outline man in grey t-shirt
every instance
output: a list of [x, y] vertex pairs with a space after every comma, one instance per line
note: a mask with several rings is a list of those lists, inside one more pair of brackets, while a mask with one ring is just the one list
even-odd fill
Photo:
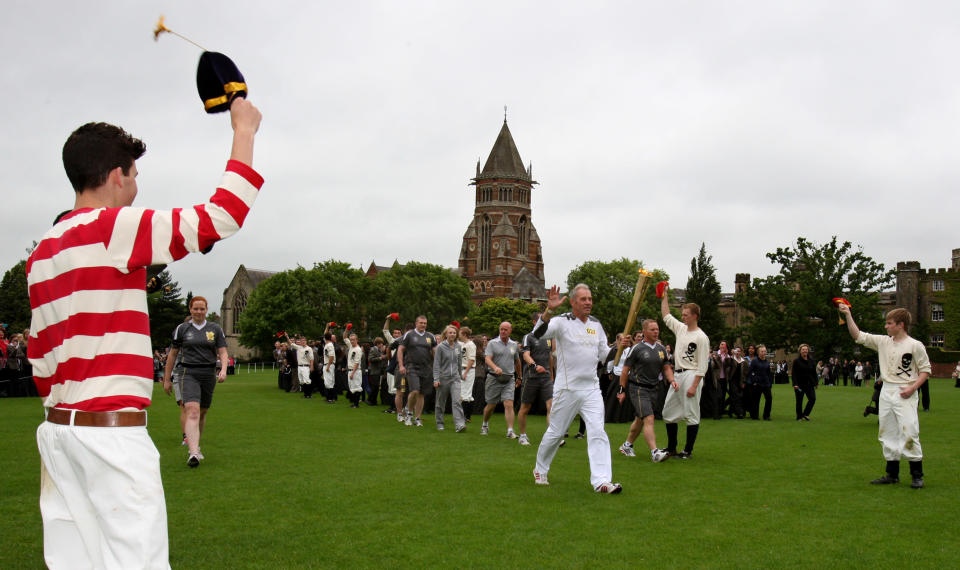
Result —
[[499, 328], [499, 336], [488, 342], [485, 351], [485, 360], [488, 372], [485, 385], [485, 396], [487, 403], [483, 412], [483, 422], [481, 428], [481, 435], [486, 435], [490, 432], [488, 422], [497, 404], [502, 401], [504, 406], [504, 414], [507, 427], [507, 438], [514, 439], [518, 438], [513, 429], [514, 419], [513, 403], [515, 390], [521, 383], [521, 375], [520, 353], [518, 344], [510, 338], [512, 327], [511, 323], [504, 321]]
[[417, 317], [414, 329], [407, 332], [403, 337], [398, 347], [398, 369], [402, 375], [406, 376], [408, 392], [408, 401], [407, 406], [410, 410], [405, 421], [406, 425], [415, 425], [422, 428], [422, 422], [420, 418], [424, 404], [424, 399], [421, 394], [424, 389], [428, 387], [432, 390], [432, 371], [433, 359], [437, 344], [436, 339], [433, 334], [426, 332], [427, 318], [422, 315]]
[[[539, 339], [531, 332], [524, 336], [521, 347], [521, 358], [527, 365], [523, 377], [524, 381], [521, 392], [521, 404], [517, 419], [520, 445], [530, 445], [526, 432], [526, 416], [538, 398], [543, 401], [546, 409], [546, 422], [549, 426], [553, 395], [553, 366], [552, 359], [553, 341], [549, 339]], [[539, 319], [540, 314], [535, 312], [532, 316], [534, 326]]]

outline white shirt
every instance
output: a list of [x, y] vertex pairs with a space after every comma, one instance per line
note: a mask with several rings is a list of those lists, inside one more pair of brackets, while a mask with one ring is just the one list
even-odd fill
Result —
[[870, 334], [861, 331], [856, 340], [857, 343], [878, 351], [879, 357], [880, 378], [884, 383], [901, 384], [907, 384], [917, 380], [921, 372], [931, 373], [931, 366], [924, 345], [910, 336], [901, 341], [895, 341], [891, 336]]
[[[606, 336], [599, 320], [591, 316], [584, 322], [568, 313], [553, 316], [546, 324], [548, 329], [538, 338], [555, 340], [556, 354], [556, 375], [554, 385], [555, 389], [584, 390], [598, 387], [597, 365], [604, 360], [609, 350]], [[535, 333], [544, 323], [539, 319], [534, 328]]]
[[687, 325], [669, 314], [664, 317], [665, 324], [676, 336], [674, 359], [675, 368], [683, 370], [694, 370], [697, 376], [705, 377], [709, 362], [709, 340], [706, 334], [699, 328], [693, 331], [689, 331]]

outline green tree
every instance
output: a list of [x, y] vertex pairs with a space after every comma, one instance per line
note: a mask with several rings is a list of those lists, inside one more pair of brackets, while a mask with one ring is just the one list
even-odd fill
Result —
[[8, 324], [7, 333], [8, 337], [29, 327], [31, 318], [31, 314], [26, 277], [26, 261], [22, 260], [6, 271], [0, 284], [0, 322]]
[[309, 270], [301, 267], [276, 274], [263, 281], [251, 294], [246, 308], [239, 318], [240, 341], [243, 345], [267, 351], [276, 338], [276, 333], [282, 331], [304, 335], [311, 338], [319, 338], [323, 333], [326, 323], [332, 321], [338, 323], [337, 331], [350, 320], [363, 335], [363, 322], [368, 315], [371, 284], [362, 271], [351, 267], [348, 263], [330, 260], [316, 264]]
[[155, 292], [148, 294], [147, 299], [152, 345], [156, 348], [166, 347], [170, 345], [174, 329], [190, 314], [181, 295], [180, 286], [172, 277], [168, 270], [164, 270], [159, 273], [156, 278], [160, 282]]
[[712, 256], [708, 256], [703, 242], [697, 256], [691, 260], [691, 271], [686, 285], [685, 298], [687, 302], [696, 303], [700, 308], [699, 326], [714, 340], [714, 344], [718, 343], [720, 339], [725, 338], [726, 330], [726, 323], [719, 310], [719, 305], [721, 301], [721, 288], [716, 276], [716, 271], [712, 264]]
[[[396, 265], [388, 271], [378, 273], [373, 282], [374, 300], [371, 305], [377, 308], [373, 314], [380, 319], [392, 312], [399, 312], [401, 323], [412, 322], [419, 314], [427, 317], [429, 330], [438, 331], [454, 320], [463, 322], [473, 306], [470, 289], [466, 280], [440, 265], [417, 262], [410, 262], [403, 266]], [[381, 322], [371, 322], [369, 328], [379, 334]]]
[[[644, 267], [642, 261], [632, 260], [624, 257], [613, 261], [587, 261], [576, 267], [567, 276], [567, 287], [569, 292], [577, 283], [583, 283], [590, 287], [593, 299], [592, 315], [601, 321], [605, 331], [611, 339], [619, 332], [623, 331], [638, 278], [638, 270]], [[667, 273], [660, 269], [652, 269], [646, 292], [637, 313], [637, 321], [633, 324], [632, 331], [638, 330], [640, 321], [645, 318], [658, 318], [660, 314], [660, 304], [655, 295], [656, 282], [669, 279]]]
[[893, 285], [895, 271], [886, 269], [849, 242], [839, 243], [835, 235], [828, 243], [821, 245], [798, 236], [795, 247], [780, 248], [766, 255], [771, 262], [779, 266], [779, 273], [763, 278], [755, 278], [751, 287], [737, 297], [737, 302], [753, 314], [746, 317], [745, 340], [766, 344], [770, 349], [779, 348], [795, 350], [800, 343], [811, 344], [818, 359], [836, 355], [847, 356], [854, 354], [855, 346], [845, 327], [838, 324], [838, 312], [830, 300], [835, 297], [844, 297], [851, 302], [854, 316], [862, 331], [883, 332], [883, 317], [879, 302], [879, 292]]
[[533, 323], [530, 317], [541, 310], [539, 305], [518, 299], [500, 298], [491, 298], [474, 308], [465, 322], [472, 329], [475, 334], [485, 334], [491, 338], [499, 334], [499, 324], [507, 320], [513, 327], [511, 338], [519, 342], [526, 333], [531, 331]]

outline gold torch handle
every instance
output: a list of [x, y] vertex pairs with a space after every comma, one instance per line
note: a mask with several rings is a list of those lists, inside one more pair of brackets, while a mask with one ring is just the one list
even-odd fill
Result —
[[[640, 302], [646, 291], [652, 273], [640, 268], [638, 278], [634, 293], [623, 332], [624, 337], [631, 334], [634, 321], [635, 321]], [[617, 351], [614, 360], [614, 365], [619, 365], [623, 350], [623, 346], [618, 343]]]

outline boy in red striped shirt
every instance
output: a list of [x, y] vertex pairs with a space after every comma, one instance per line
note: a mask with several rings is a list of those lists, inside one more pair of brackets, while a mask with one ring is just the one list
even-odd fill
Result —
[[117, 127], [103, 123], [88, 123], [71, 134], [63, 148], [64, 167], [76, 193], [75, 206], [46, 233], [29, 258], [26, 269], [32, 314], [28, 355], [48, 419], [38, 427], [37, 437], [42, 463], [40, 504], [44, 527], [44, 554], [48, 567], [169, 568], [166, 513], [157, 451], [147, 432], [145, 408], [150, 405], [153, 386], [150, 334], [145, 289], [147, 266], [170, 263], [190, 253], [204, 250], [239, 230], [264, 180], [252, 169], [253, 143], [262, 116], [252, 104], [239, 97], [231, 105], [232, 153], [220, 186], [206, 204], [164, 211], [131, 207], [137, 193], [135, 161], [145, 152], [144, 144]]

